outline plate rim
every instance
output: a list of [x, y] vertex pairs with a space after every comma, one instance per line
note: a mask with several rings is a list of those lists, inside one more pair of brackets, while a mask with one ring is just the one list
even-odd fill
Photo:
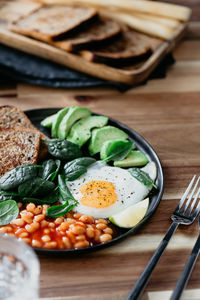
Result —
[[[161, 201], [163, 195], [164, 189], [164, 176], [161, 161], [158, 155], [154, 149], [145, 138], [133, 129], [117, 120], [107, 116], [108, 120], [118, 125], [122, 129], [129, 132], [133, 135], [138, 139], [142, 141], [142, 146], [149, 150], [152, 156], [153, 155], [156, 160], [157, 172], [159, 175], [156, 180], [160, 179], [160, 185], [159, 189], [158, 194], [155, 195], [156, 199], [154, 205], [149, 212], [147, 210], [147, 215], [134, 227], [128, 230], [124, 233], [120, 235], [108, 242], [95, 245], [84, 248], [76, 249], [48, 249], [36, 248], [32, 247], [36, 252], [37, 254], [44, 255], [49, 255], [53, 256], [57, 255], [64, 256], [71, 256], [84, 253], [83, 254], [92, 252], [106, 248], [118, 243], [122, 242], [126, 238], [134, 234], [149, 220], [156, 210]], [[28, 115], [34, 113], [40, 119], [39, 113], [47, 111], [52, 111], [52, 115], [63, 107], [48, 107], [46, 108], [40, 108], [24, 110], [24, 112], [29, 118], [32, 123], [31, 117]], [[106, 116], [107, 115], [97, 113], [92, 111], [92, 115]]]

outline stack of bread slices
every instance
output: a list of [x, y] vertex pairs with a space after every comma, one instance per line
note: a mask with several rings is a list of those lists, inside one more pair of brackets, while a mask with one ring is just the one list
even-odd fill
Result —
[[68, 52], [74, 52], [87, 60], [114, 66], [122, 66], [137, 63], [149, 57], [152, 53], [151, 46], [148, 41], [132, 29], [116, 21], [100, 16], [98, 12], [95, 8], [69, 5], [42, 5], [31, 13], [20, 18], [12, 23], [9, 27], [11, 31], [33, 38], [52, 45]]
[[44, 158], [47, 154], [47, 149], [45, 144], [40, 139], [45, 136], [35, 127], [24, 113], [19, 108], [12, 106], [1, 106], [0, 109], [0, 176], [3, 176], [7, 172], [20, 165], [25, 164], [37, 164], [38, 160]]

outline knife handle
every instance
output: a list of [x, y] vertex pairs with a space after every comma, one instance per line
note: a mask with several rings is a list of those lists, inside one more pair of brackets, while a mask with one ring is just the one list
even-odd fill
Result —
[[181, 275], [178, 281], [171, 297], [170, 300], [176, 300], [180, 299], [182, 293], [185, 287], [186, 286], [191, 274], [197, 259], [200, 251], [200, 235], [199, 235], [197, 240], [189, 257]]
[[132, 289], [126, 300], [138, 300], [141, 296], [149, 280], [154, 269], [159, 261], [161, 257], [171, 238], [175, 232], [179, 224], [175, 222], [173, 222], [163, 239], [154, 253], [152, 257], [149, 261], [143, 272]]

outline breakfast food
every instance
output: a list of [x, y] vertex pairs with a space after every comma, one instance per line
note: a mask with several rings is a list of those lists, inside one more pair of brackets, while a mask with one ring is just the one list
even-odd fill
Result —
[[67, 140], [79, 145], [80, 147], [82, 146], [90, 139], [91, 135], [91, 130], [95, 128], [100, 128], [108, 124], [108, 118], [104, 116], [89, 116], [84, 118], [83, 118], [76, 122], [72, 127], [67, 137]]
[[0, 227], [0, 233], [14, 234], [14, 235], [34, 248], [55, 249], [76, 249], [88, 247], [103, 242], [107, 242], [113, 238], [114, 231], [105, 219], [94, 219], [93, 217], [76, 213], [67, 213], [66, 217], [58, 217], [51, 220], [47, 217], [46, 212], [49, 207], [48, 205], [36, 205], [32, 203], [25, 205], [19, 202], [18, 205], [20, 210], [18, 217], [9, 224], [5, 226]]
[[0, 176], [4, 175], [7, 172], [20, 165], [25, 164], [36, 164], [37, 162], [40, 144], [41, 134], [37, 131], [33, 129], [21, 128], [10, 128], [6, 129], [0, 128], [0, 154], [1, 152], [0, 159]]
[[[73, 196], [79, 203], [74, 209], [78, 213], [90, 215], [96, 218], [107, 218], [144, 199], [148, 195], [150, 188], [146, 186], [134, 178], [127, 170], [120, 168], [107, 165], [105, 162], [97, 161], [88, 168], [86, 173], [81, 176], [76, 180], [68, 182], [68, 186]], [[154, 175], [155, 174], [154, 169], [149, 168], [147, 173], [153, 181], [155, 180]]]
[[125, 65], [139, 62], [149, 57], [152, 53], [150, 45], [139, 35], [135, 31], [131, 29], [126, 29], [122, 31], [122, 35], [112, 43], [104, 47], [94, 49], [86, 50], [81, 50], [81, 54], [86, 60], [113, 65]]
[[113, 126], [105, 126], [99, 129], [94, 129], [92, 132], [91, 138], [89, 143], [89, 147], [88, 148], [91, 155], [94, 155], [100, 152], [104, 143], [108, 141], [114, 140], [118, 140], [118, 139], [122, 140], [126, 140], [128, 137], [128, 135], [123, 131]]
[[114, 162], [114, 166], [119, 167], [129, 167], [142, 166], [147, 164], [148, 163], [148, 159], [142, 152], [137, 150], [133, 150], [132, 152], [131, 150], [127, 157], [121, 160], [116, 161]]
[[53, 44], [57, 47], [70, 52], [73, 51], [78, 51], [78, 50], [90, 47], [99, 45], [101, 46], [118, 35], [121, 31], [121, 27], [118, 23], [111, 20], [103, 20], [99, 19], [99, 20], [90, 26], [85, 30], [77, 33], [68, 38], [61, 41], [54, 42]]
[[149, 204], [149, 198], [146, 199], [135, 204], [116, 214], [109, 218], [110, 221], [114, 224], [120, 227], [125, 228], [131, 228], [135, 226], [143, 219], [146, 214]]
[[[13, 128], [28, 128], [38, 132], [42, 138], [48, 139], [48, 137], [38, 130], [31, 122], [22, 110], [17, 107], [9, 105], [3, 105], [5, 106], [0, 106], [0, 129]], [[46, 144], [41, 141], [40, 146], [40, 148], [38, 156], [39, 160], [44, 160], [48, 155]], [[17, 138], [17, 133], [16, 136]]]
[[[42, 120], [41, 124], [47, 127], [55, 138], [43, 140], [48, 150], [49, 159], [38, 162], [37, 158], [39, 151], [41, 133], [37, 130], [30, 128], [2, 128], [2, 141], [1, 145], [3, 172], [0, 176], [0, 232], [14, 235], [35, 248], [52, 249], [79, 249], [111, 241], [117, 234], [117, 227], [128, 228], [137, 224], [145, 215], [148, 206], [146, 201], [142, 201], [149, 193], [153, 187], [157, 188], [154, 182], [157, 175], [156, 163], [149, 161], [145, 154], [138, 150], [125, 131], [109, 124], [109, 119], [104, 116], [93, 116], [91, 111], [86, 108], [72, 106], [61, 109], [57, 113]], [[8, 113], [18, 112], [17, 108], [8, 108], [4, 123], [8, 122], [7, 127], [14, 123]], [[11, 153], [20, 159], [15, 166], [14, 156], [10, 160]], [[121, 162], [123, 167], [115, 166]], [[35, 134], [35, 140], [30, 134]], [[24, 123], [27, 118], [22, 118]], [[63, 138], [58, 137], [61, 133]], [[124, 170], [123, 166], [129, 168]], [[31, 124], [28, 119], [27, 124]]]
[[48, 5], [34, 11], [34, 12], [27, 16], [22, 17], [18, 20], [13, 23], [11, 27], [12, 31], [16, 32], [44, 41], [49, 41], [60, 38], [66, 35], [70, 31], [82, 25], [87, 22], [96, 17], [97, 13], [95, 9], [76, 6], [59, 6], [55, 5], [49, 6]]
[[[68, 109], [65, 114], [61, 116], [61, 120], [57, 121], [59, 117], [55, 120], [56, 124], [59, 122], [58, 126], [58, 130], [57, 135], [59, 138], [66, 138], [67, 135], [73, 124], [77, 121], [82, 118], [87, 117], [91, 115], [91, 111], [89, 109], [80, 107], [73, 107], [73, 106]], [[55, 124], [52, 124], [52, 129], [54, 125]]]
[[3, 106], [0, 106], [0, 128], [21, 127], [25, 128], [29, 128], [36, 129], [34, 126], [25, 114], [25, 113], [18, 108], [13, 106], [7, 105]]
[[68, 52], [74, 52], [78, 55], [80, 55], [85, 59], [92, 62], [96, 62], [118, 67], [137, 63], [148, 58], [152, 54], [151, 46], [148, 41], [135, 31], [124, 24], [113, 19], [103, 15], [97, 10], [93, 8], [85, 6], [63, 5], [57, 5], [45, 5], [31, 13], [20, 18], [10, 24], [9, 29], [14, 32], [42, 41]]

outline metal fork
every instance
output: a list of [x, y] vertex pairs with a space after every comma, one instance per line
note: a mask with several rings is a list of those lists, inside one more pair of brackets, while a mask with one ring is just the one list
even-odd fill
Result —
[[[185, 266], [181, 275], [171, 296], [170, 300], [176, 300], [180, 299], [181, 296], [183, 291], [187, 284], [193, 269], [200, 252], [200, 232], [199, 235], [193, 248]], [[199, 215], [198, 221], [199, 231], [200, 229], [200, 217]]]
[[[160, 259], [170, 240], [179, 225], [179, 224], [188, 225], [192, 224], [200, 211], [200, 201], [195, 209], [195, 205], [200, 194], [200, 188], [197, 189], [200, 180], [199, 176], [194, 186], [193, 185], [195, 181], [196, 176], [195, 174], [190, 183], [175, 210], [171, 216], [173, 222], [166, 234], [161, 242], [150, 260], [134, 286], [128, 296], [126, 300], [138, 300], [141, 296], [150, 278], [153, 271]], [[193, 201], [192, 200], [196, 191], [196, 194]]]

